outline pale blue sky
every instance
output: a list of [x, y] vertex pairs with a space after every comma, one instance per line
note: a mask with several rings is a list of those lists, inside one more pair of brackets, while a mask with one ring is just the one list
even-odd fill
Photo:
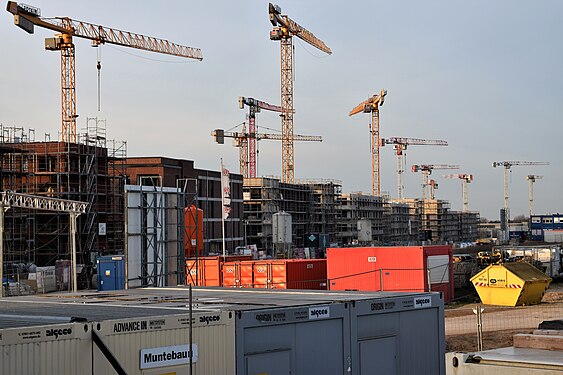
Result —
[[[410, 172], [411, 164], [442, 163], [461, 165], [460, 173], [473, 173], [476, 179], [469, 187], [469, 206], [485, 217], [497, 219], [503, 200], [503, 170], [491, 166], [493, 161], [512, 160], [551, 161], [550, 167], [514, 167], [511, 174], [510, 203], [512, 216], [528, 213], [527, 173], [545, 176], [535, 186], [535, 212], [563, 212], [563, 180], [561, 159], [557, 156], [563, 137], [561, 122], [563, 115], [563, 1], [524, 1], [298, 1], [279, 2], [283, 12], [318, 36], [334, 51], [330, 57], [295, 38], [295, 134], [323, 135], [323, 143], [298, 143], [295, 150], [296, 178], [329, 178], [342, 180], [344, 191], [371, 191], [368, 115], [361, 114], [351, 118], [346, 114], [357, 104], [384, 87], [389, 92], [381, 112], [382, 137], [397, 136], [448, 140], [450, 147], [413, 146], [407, 150], [408, 171], [405, 177], [405, 196], [420, 196], [420, 175]], [[221, 156], [233, 171], [238, 169], [238, 150], [229, 144], [215, 145], [209, 133], [216, 128], [230, 128], [244, 121], [246, 112], [238, 109], [237, 96], [252, 97], [275, 104], [279, 104], [279, 42], [270, 41], [267, 1], [50, 1], [29, 1], [40, 8], [44, 17], [63, 16], [166, 39], [202, 49], [204, 61], [187, 60], [109, 45], [102, 47], [102, 111], [97, 112], [96, 51], [87, 40], [76, 39], [79, 126], [85, 126], [86, 116], [107, 119], [109, 138], [127, 141], [129, 156], [166, 156], [194, 160], [197, 168], [218, 169]], [[12, 15], [3, 10], [0, 14], [1, 71], [0, 80], [0, 121], [3, 125], [36, 128], [37, 138], [47, 131], [55, 138], [60, 128], [60, 74], [58, 53], [43, 50], [43, 39], [54, 33], [40, 28], [31, 36], [13, 25]], [[281, 175], [281, 144], [263, 140], [259, 145], [259, 175]], [[382, 189], [396, 196], [396, 162], [391, 147], [382, 149]], [[438, 198], [450, 200], [453, 209], [461, 209], [461, 182], [443, 179], [441, 170], [432, 175], [439, 182]], [[264, 111], [257, 116], [257, 125], [280, 129], [279, 116]]]

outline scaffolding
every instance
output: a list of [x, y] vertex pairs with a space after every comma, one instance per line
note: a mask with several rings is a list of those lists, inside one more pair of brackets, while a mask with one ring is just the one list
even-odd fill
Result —
[[[1, 190], [88, 203], [88, 212], [80, 216], [77, 225], [78, 264], [91, 264], [97, 254], [115, 254], [123, 252], [123, 191], [124, 175], [119, 163], [109, 162], [126, 155], [126, 142], [106, 141], [105, 121], [88, 118], [84, 132], [80, 134], [77, 144], [51, 140], [50, 135], [46, 133], [43, 141], [35, 140], [35, 130], [0, 125], [0, 159], [2, 167], [0, 171]], [[43, 211], [14, 209], [7, 213], [4, 234], [6, 270], [6, 276], [13, 277], [25, 272], [30, 265], [53, 266], [59, 261], [70, 259], [70, 231], [68, 215]]]

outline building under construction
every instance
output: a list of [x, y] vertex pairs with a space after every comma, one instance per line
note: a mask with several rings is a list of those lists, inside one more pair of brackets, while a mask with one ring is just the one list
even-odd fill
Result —
[[[34, 129], [1, 126], [0, 149], [0, 190], [47, 197], [87, 202], [88, 206], [86, 213], [78, 217], [77, 227], [77, 262], [84, 264], [92, 263], [92, 256], [122, 252], [124, 245], [123, 199], [124, 193], [124, 182], [123, 165], [120, 161], [126, 154], [126, 144], [122, 142], [108, 141], [105, 135], [105, 123], [95, 118], [87, 119], [87, 125], [77, 143], [50, 141], [48, 134], [43, 141], [36, 141]], [[56, 261], [70, 258], [69, 215], [64, 213], [15, 208], [10, 208], [5, 214], [4, 249], [4, 260], [8, 278], [18, 273], [28, 264], [55, 265]]]
[[256, 244], [259, 249], [267, 251], [273, 249], [272, 215], [282, 211], [290, 214], [292, 219], [292, 233], [293, 245], [298, 248], [309, 247], [312, 238], [317, 239], [322, 235], [328, 235], [328, 238], [337, 238], [338, 207], [341, 195], [341, 183], [334, 180], [305, 180], [299, 183], [282, 183], [278, 179], [270, 177], [244, 178], [244, 201], [245, 235], [247, 244]]
[[327, 236], [326, 243], [342, 246], [369, 245], [409, 245], [427, 243], [474, 242], [478, 237], [479, 214], [475, 212], [463, 212], [451, 211], [448, 201], [429, 199], [411, 199], [393, 200], [386, 196], [378, 197], [361, 193], [342, 194], [341, 183], [334, 181], [303, 182], [294, 184], [281, 183], [277, 178], [244, 179], [244, 206], [246, 239], [248, 244], [256, 244], [259, 249], [267, 251], [273, 248], [272, 235], [272, 215], [282, 211], [291, 215], [293, 242], [294, 247], [322, 247], [307, 242], [307, 238], [312, 235], [316, 238], [323, 235]]

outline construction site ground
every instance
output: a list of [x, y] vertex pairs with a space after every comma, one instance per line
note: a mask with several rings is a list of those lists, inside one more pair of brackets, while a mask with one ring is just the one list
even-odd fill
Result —
[[446, 306], [445, 314], [446, 336], [446, 352], [459, 351], [477, 351], [477, 322], [474, 310], [480, 305], [483, 309], [483, 350], [512, 346], [513, 335], [517, 333], [532, 333], [534, 329], [538, 329], [540, 323], [547, 320], [563, 320], [563, 279], [558, 282], [552, 283], [544, 295], [541, 305], [510, 307], [481, 305], [477, 303], [468, 303]]

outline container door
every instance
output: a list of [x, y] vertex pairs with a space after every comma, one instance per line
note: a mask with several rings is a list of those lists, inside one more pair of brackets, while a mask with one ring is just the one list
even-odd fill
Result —
[[254, 280], [254, 288], [269, 288], [269, 264], [266, 260], [261, 262], [255, 262], [253, 270]]
[[364, 375], [369, 374], [379, 374], [392, 375], [397, 374], [397, 347], [396, 336], [389, 336], [391, 337], [386, 337], [364, 340], [359, 341], [360, 369], [360, 374]]
[[115, 262], [112, 261], [108, 262], [100, 262], [101, 270], [101, 275], [98, 275], [98, 279], [100, 280], [100, 286], [99, 290], [104, 291], [112, 290], [116, 290], [117, 285], [116, 284], [116, 266]]
[[269, 288], [278, 289], [287, 289], [286, 280], [286, 267], [288, 266], [286, 262], [272, 262], [269, 267], [270, 275], [270, 283]]
[[246, 364], [246, 375], [287, 375], [292, 374], [291, 367], [291, 350], [288, 349], [282, 350], [251, 354], [245, 356]]

